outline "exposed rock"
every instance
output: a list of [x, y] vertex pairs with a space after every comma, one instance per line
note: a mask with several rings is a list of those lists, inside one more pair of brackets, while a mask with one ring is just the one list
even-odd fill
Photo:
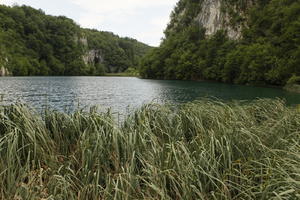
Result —
[[85, 64], [94, 65], [99, 63], [103, 63], [104, 62], [104, 58], [102, 53], [101, 50], [93, 49], [88, 51], [87, 51], [85, 55], [84, 54], [83, 59], [85, 63]]
[[104, 57], [102, 51], [98, 49], [94, 49], [88, 50], [88, 41], [86, 37], [80, 37], [76, 39], [76, 40], [84, 46], [86, 47], [86, 51], [82, 58], [85, 64], [88, 65], [95, 65], [100, 63], [100, 64], [104, 63]]
[[79, 37], [79, 42], [85, 46], [88, 46], [88, 41], [86, 37], [81, 37], [80, 39]]
[[8, 60], [8, 58], [6, 57], [1, 57], [2, 59], [1, 58], [0, 72], [0, 76], [7, 76], [11, 75], [7, 68], [4, 66], [7, 66]]
[[0, 69], [0, 76], [9, 76], [10, 74], [8, 70], [4, 67], [2, 66]]
[[[166, 34], [171, 34], [174, 30], [175, 32], [183, 28], [189, 24], [185, 23], [192, 23], [196, 22], [202, 27], [206, 29], [206, 35], [210, 36], [214, 35], [217, 31], [224, 30], [227, 34], [230, 39], [237, 40], [242, 37], [242, 28], [247, 26], [247, 18], [249, 9], [253, 7], [257, 2], [257, 0], [247, 0], [239, 1], [235, 3], [230, 3], [229, 1], [221, 0], [203, 0], [199, 2], [199, 7], [197, 11], [190, 11], [191, 7], [187, 5], [181, 4], [181, 7], [178, 7], [178, 11], [171, 16], [171, 22], [166, 30]], [[190, 17], [192, 17], [190, 22], [188, 22]], [[183, 27], [179, 27], [180, 24], [184, 26]], [[184, 2], [184, 0], [178, 2]], [[238, 21], [236, 20], [238, 17]]]
[[82, 45], [87, 47], [88, 46], [88, 42], [87, 38], [83, 36], [80, 37], [76, 35], [74, 37], [75, 42], [78, 43], [82, 44]]
[[202, 26], [207, 29], [206, 30], [206, 35], [210, 36], [216, 33], [217, 31], [222, 30], [226, 30], [229, 38], [236, 40], [240, 38], [241, 36], [241, 27], [234, 27], [236, 28], [231, 27], [229, 23], [230, 21], [230, 16], [226, 13], [221, 11], [222, 5], [222, 0], [204, 0], [202, 4], [200, 13], [199, 14], [196, 18], [196, 19], [200, 24]]

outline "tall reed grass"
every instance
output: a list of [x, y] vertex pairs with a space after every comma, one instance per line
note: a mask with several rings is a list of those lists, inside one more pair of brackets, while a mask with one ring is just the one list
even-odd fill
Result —
[[102, 199], [213, 199], [217, 200], [238, 199], [300, 199], [300, 112], [295, 108], [287, 107], [283, 101], [264, 99], [246, 103], [240, 102], [230, 103], [208, 100], [203, 100], [176, 107], [161, 105], [146, 105], [125, 119], [121, 124], [117, 124], [110, 112], [97, 112], [96, 108], [86, 112], [80, 111], [70, 114], [50, 111], [40, 114], [23, 105], [0, 107], [0, 200], [12, 199], [16, 200], [27, 199], [71, 200]]

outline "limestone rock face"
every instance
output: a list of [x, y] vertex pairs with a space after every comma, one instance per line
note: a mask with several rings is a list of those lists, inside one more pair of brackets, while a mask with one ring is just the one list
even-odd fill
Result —
[[88, 46], [88, 41], [86, 37], [81, 37], [80, 39], [79, 37], [79, 42], [85, 46]]
[[[171, 17], [171, 21], [166, 31], [167, 35], [168, 34], [182, 30], [186, 26], [188, 26], [195, 23], [202, 27], [206, 29], [206, 35], [209, 36], [213, 35], [220, 30], [225, 30], [229, 38], [233, 40], [237, 40], [242, 38], [242, 31], [243, 27], [247, 27], [248, 12], [256, 3], [257, 5], [258, 0], [247, 0], [232, 2], [227, 1], [223, 0], [199, 0], [197, 8], [193, 7], [189, 3], [184, 4], [185, 0], [180, 0], [178, 6], [172, 14]], [[196, 11], [191, 9], [197, 9]]]
[[80, 37], [76, 40], [84, 46], [86, 50], [84, 55], [82, 57], [83, 60], [86, 65], [95, 65], [100, 63], [100, 64], [104, 63], [104, 57], [103, 52], [99, 49], [88, 49], [88, 41], [86, 37]]
[[4, 67], [2, 67], [4, 66], [0, 67], [0, 76], [9, 76], [10, 74], [8, 70]]
[[84, 54], [83, 59], [85, 63], [85, 64], [94, 65], [99, 63], [103, 63], [104, 62], [104, 58], [102, 53], [101, 50], [93, 49], [88, 51], [87, 51], [85, 55]]
[[82, 57], [83, 60], [86, 65], [94, 65], [100, 63], [102, 63], [104, 60], [103, 56], [101, 51], [97, 49], [92, 49], [88, 50], [88, 41], [86, 37], [84, 36], [81, 37], [75, 36], [75, 41], [81, 44], [85, 49], [85, 53]]
[[8, 62], [8, 58], [6, 57], [2, 57], [4, 56], [0, 57], [1, 60], [0, 65], [0, 76], [7, 76], [11, 75], [9, 71], [5, 66], [7, 66]]
[[201, 26], [203, 26], [206, 30], [206, 34], [209, 36], [214, 35], [217, 31], [222, 30], [226, 30], [229, 38], [236, 40], [240, 38], [241, 36], [241, 27], [236, 27], [234, 28], [229, 25], [230, 18], [229, 15], [221, 10], [222, 6], [222, 0], [204, 0], [201, 6], [201, 10], [199, 14], [196, 18], [196, 21], [199, 22]]
[[75, 42], [80, 44], [86, 47], [88, 46], [88, 41], [86, 37], [85, 36], [81, 36], [75, 35], [74, 38]]

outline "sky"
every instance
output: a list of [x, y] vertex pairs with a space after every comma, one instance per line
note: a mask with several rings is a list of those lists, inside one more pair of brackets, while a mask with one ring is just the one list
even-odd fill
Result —
[[16, 4], [21, 5], [25, 4], [44, 11], [48, 14], [57, 16], [62, 15], [72, 19], [82, 27], [85, 28], [92, 28], [104, 31], [109, 31], [123, 37], [127, 36], [138, 40], [152, 46], [158, 46], [161, 40], [164, 36], [163, 32], [168, 24], [170, 14], [178, 0], [0, 0], [0, 4], [11, 5], [9, 6]]

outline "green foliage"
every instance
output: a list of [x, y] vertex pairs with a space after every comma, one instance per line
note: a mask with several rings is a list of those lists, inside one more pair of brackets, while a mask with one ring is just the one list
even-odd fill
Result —
[[197, 16], [201, 7], [201, 2], [204, 0], [181, 0], [179, 1], [178, 1], [176, 6], [170, 17], [171, 18], [170, 23], [169, 23], [165, 32], [166, 37], [171, 36], [169, 35], [175, 34], [179, 32], [187, 26], [192, 23], [193, 23], [193, 19]]
[[96, 63], [95, 69], [95, 73], [93, 74], [100, 75], [104, 75], [105, 73], [105, 66], [103, 64], [99, 63], [97, 65]]
[[133, 68], [129, 67], [131, 68], [128, 68], [125, 72], [125, 74], [127, 74], [131, 76], [139, 76], [139, 71], [137, 69]]
[[184, 199], [188, 200], [201, 199], [260, 199], [264, 200], [275, 199], [299, 199], [300, 180], [300, 112], [296, 108], [288, 107], [281, 100], [258, 100], [246, 103], [242, 102], [226, 103], [207, 100], [202, 100], [177, 107], [162, 105], [146, 105], [129, 116], [127, 116], [121, 124], [117, 124], [110, 112], [97, 112], [94, 108], [88, 112], [78, 111], [72, 114], [45, 111], [43, 115], [35, 113], [23, 105], [0, 107], [0, 199], [66, 199], [70, 200], [103, 199]]
[[[137, 67], [140, 58], [148, 51], [150, 47], [135, 40], [128, 38], [121, 38], [111, 33], [92, 30], [82, 29], [72, 20], [62, 16], [57, 17], [46, 15], [43, 11], [34, 9], [27, 6], [20, 6], [8, 7], [0, 4], [0, 63], [3, 58], [2, 51], [5, 52], [9, 62], [7, 66], [14, 75], [99, 75], [112, 70], [124, 72], [128, 67]], [[83, 58], [89, 51], [94, 49], [103, 52], [104, 61], [94, 60], [91, 63], [84, 63]], [[104, 71], [100, 66], [104, 65]], [[87, 42], [81, 41], [86, 38]]]
[[300, 76], [293, 75], [287, 82], [288, 85], [295, 84], [300, 84]]
[[[204, 30], [192, 21], [201, 9], [201, 1], [180, 0], [177, 5], [171, 16], [171, 21], [165, 32], [166, 37], [159, 48], [153, 50], [145, 57], [141, 63], [141, 75], [145, 78], [174, 79], [203, 79], [245, 84], [265, 84], [284, 85], [293, 74], [300, 76], [300, 5], [299, 1], [289, 0], [272, 0], [260, 1], [248, 8], [252, 3], [246, 0], [236, 1], [224, 0], [222, 10], [231, 16], [231, 24], [233, 27], [246, 24], [242, 30], [242, 38], [237, 41], [233, 41], [228, 38], [226, 32], [222, 31], [217, 32], [214, 36], [208, 37], [204, 37]], [[185, 19], [191, 19], [185, 24]], [[194, 5], [192, 10], [190, 5]]]
[[[7, 56], [5, 52], [5, 47], [4, 49], [3, 45], [0, 44], [0, 68], [6, 65], [6, 60]], [[1, 31], [0, 34], [1, 36]]]

